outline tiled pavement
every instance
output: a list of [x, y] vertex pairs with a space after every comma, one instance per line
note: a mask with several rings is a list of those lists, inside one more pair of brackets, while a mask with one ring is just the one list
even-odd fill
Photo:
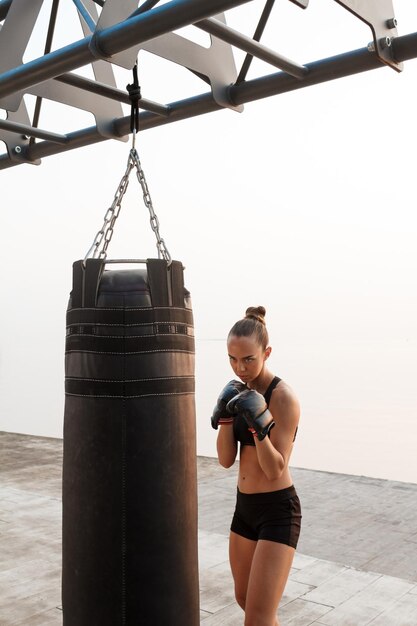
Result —
[[[303, 507], [302, 536], [279, 612], [281, 626], [417, 626], [417, 485], [293, 468], [293, 476]], [[0, 432], [0, 626], [57, 626], [63, 624], [60, 606], [61, 522], [61, 477], [62, 441]], [[236, 487], [236, 468], [222, 470], [214, 459], [198, 458], [199, 509], [199, 546], [201, 623], [205, 626], [243, 626], [243, 614], [234, 601], [232, 583], [227, 557], [228, 528], [233, 507]]]

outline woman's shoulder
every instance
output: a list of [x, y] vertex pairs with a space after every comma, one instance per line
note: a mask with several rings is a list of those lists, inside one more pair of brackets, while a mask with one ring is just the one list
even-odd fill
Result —
[[271, 405], [276, 407], [281, 410], [286, 409], [291, 409], [299, 411], [299, 403], [297, 395], [293, 389], [286, 381], [281, 379], [275, 387], [272, 392], [271, 397]]

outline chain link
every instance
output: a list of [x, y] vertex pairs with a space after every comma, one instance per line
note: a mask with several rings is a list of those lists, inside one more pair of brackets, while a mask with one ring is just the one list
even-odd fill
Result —
[[167, 261], [168, 265], [171, 263], [171, 256], [159, 232], [159, 221], [154, 211], [152, 201], [146, 180], [135, 145], [133, 141], [129, 155], [126, 170], [118, 186], [111, 206], [107, 209], [102, 227], [97, 233], [92, 244], [87, 253], [84, 259], [84, 263], [89, 258], [99, 258], [105, 260], [107, 256], [107, 249], [113, 235], [115, 223], [120, 213], [122, 202], [129, 183], [129, 177], [132, 170], [135, 166], [137, 178], [142, 188], [144, 205], [148, 208], [150, 215], [150, 223], [157, 240], [158, 258], [163, 258]]
[[132, 160], [133, 160], [136, 167], [136, 172], [137, 178], [141, 186], [143, 194], [143, 199], [145, 206], [149, 209], [151, 227], [156, 237], [157, 241], [158, 257], [163, 258], [169, 263], [171, 262], [171, 256], [164, 241], [161, 237], [159, 231], [159, 221], [154, 211], [152, 201], [146, 179], [140, 161], [138, 153], [135, 148], [132, 148], [131, 153]]

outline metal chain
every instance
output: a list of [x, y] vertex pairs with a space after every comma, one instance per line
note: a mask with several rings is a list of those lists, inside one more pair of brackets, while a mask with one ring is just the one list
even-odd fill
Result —
[[154, 211], [151, 197], [144, 173], [142, 168], [137, 150], [133, 147], [130, 153], [132, 159], [136, 167], [136, 172], [137, 178], [141, 186], [143, 194], [143, 199], [145, 206], [149, 209], [151, 227], [156, 237], [157, 241], [158, 257], [163, 258], [170, 264], [171, 262], [171, 256], [164, 241], [161, 237], [159, 231], [159, 221]]
[[151, 198], [144, 173], [133, 141], [129, 155], [126, 170], [118, 186], [111, 206], [106, 212], [103, 225], [97, 234], [84, 259], [84, 264], [88, 257], [95, 258], [106, 259], [107, 255], [107, 249], [113, 235], [115, 222], [120, 213], [122, 201], [127, 189], [129, 182], [129, 177], [133, 167], [135, 167], [138, 180], [142, 189], [144, 202], [149, 211], [151, 227], [157, 239], [158, 258], [163, 257], [170, 265], [171, 261], [171, 256], [159, 232], [159, 221], [154, 211]]

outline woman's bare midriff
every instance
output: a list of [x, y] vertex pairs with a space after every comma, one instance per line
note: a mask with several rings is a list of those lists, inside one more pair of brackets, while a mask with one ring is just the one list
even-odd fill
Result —
[[280, 477], [274, 480], [270, 480], [266, 477], [259, 464], [255, 446], [250, 446], [246, 445], [241, 447], [239, 467], [238, 484], [239, 491], [243, 493], [258, 493], [275, 491], [289, 487], [293, 484], [292, 478], [289, 470], [288, 465]]

